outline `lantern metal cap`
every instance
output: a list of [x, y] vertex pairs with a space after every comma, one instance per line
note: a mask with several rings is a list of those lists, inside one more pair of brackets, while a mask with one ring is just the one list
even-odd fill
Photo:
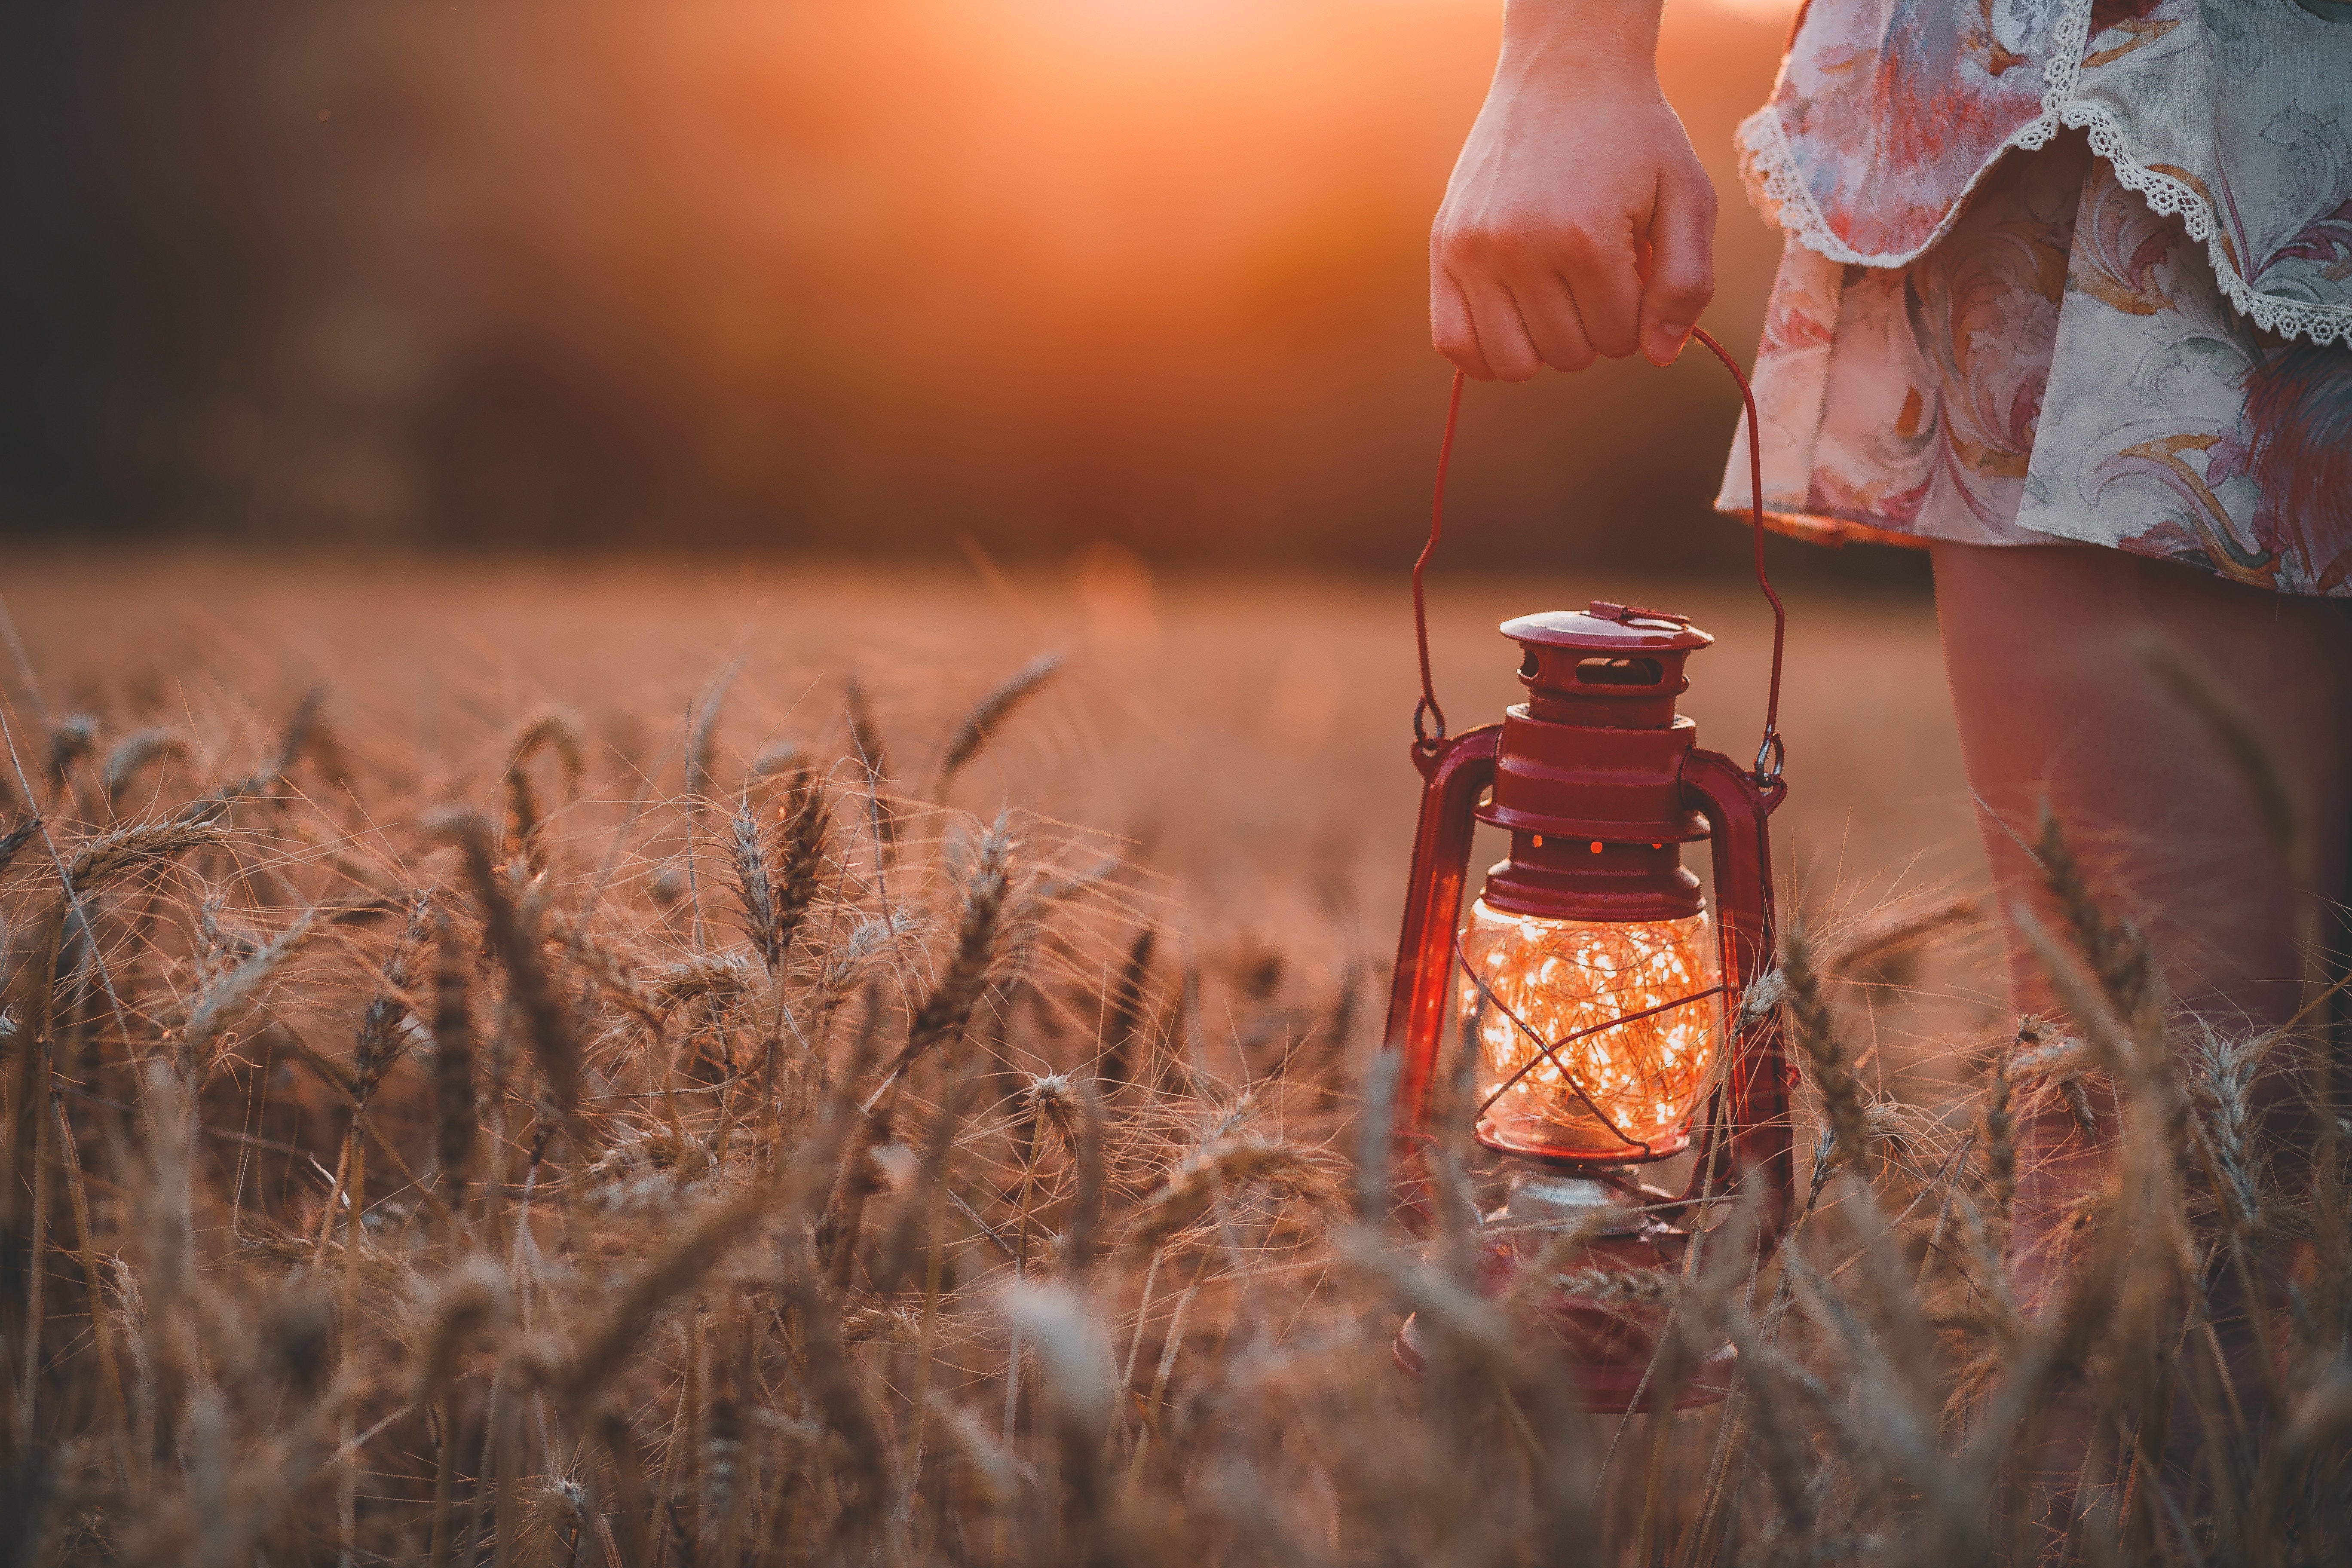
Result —
[[1508, 620], [1499, 627], [1503, 635], [1526, 646], [1566, 648], [1606, 654], [1701, 648], [1711, 645], [1714, 638], [1677, 615], [1595, 599], [1585, 610], [1546, 612]]

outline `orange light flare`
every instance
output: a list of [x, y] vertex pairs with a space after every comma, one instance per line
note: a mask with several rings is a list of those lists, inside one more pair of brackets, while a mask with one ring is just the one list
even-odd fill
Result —
[[[1479, 900], [1464, 939], [1464, 957], [1483, 986], [1465, 976], [1460, 990], [1465, 1043], [1475, 1050], [1478, 1096], [1482, 1102], [1519, 1075], [1486, 1112], [1489, 1134], [1506, 1145], [1594, 1156], [1639, 1157], [1627, 1141], [1671, 1152], [1707, 1082], [1716, 1059], [1721, 1016], [1719, 994], [1670, 1007], [1666, 1005], [1717, 986], [1719, 975], [1714, 934], [1705, 912], [1676, 921], [1615, 922], [1562, 921], [1504, 913]], [[1666, 1009], [1610, 1026], [1611, 1021], [1660, 1007]], [[1547, 1054], [1529, 1033], [1557, 1047]]]

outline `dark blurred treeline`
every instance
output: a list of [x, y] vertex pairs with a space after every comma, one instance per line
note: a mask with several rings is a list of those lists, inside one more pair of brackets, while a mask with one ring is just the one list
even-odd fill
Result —
[[[0, 105], [10, 195], [0, 367], [0, 524], [19, 537], [184, 533], [276, 543], [916, 552], [953, 550], [961, 534], [1005, 559], [1047, 557], [1109, 540], [1158, 563], [1394, 566], [1423, 528], [1446, 374], [1426, 347], [1423, 264], [1427, 223], [1492, 65], [1496, 8], [1469, 0], [794, 0], [389, 5], [213, 0], [199, 7], [96, 1], [12, 10], [0, 33]], [[1473, 390], [1459, 453], [1452, 563], [1596, 557], [1727, 569], [1740, 541], [1706, 513], [1737, 403], [1714, 363], [1696, 355], [1668, 373], [1634, 363], [1520, 388]], [[1751, 343], [1778, 242], [1748, 211], [1733, 180], [1729, 128], [1768, 89], [1781, 25], [1707, 0], [1677, 0], [1669, 16], [1668, 84], [1725, 191], [1718, 335]]]

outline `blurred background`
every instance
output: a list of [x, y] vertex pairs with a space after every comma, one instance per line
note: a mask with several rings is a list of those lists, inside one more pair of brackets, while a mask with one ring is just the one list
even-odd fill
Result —
[[[0, 115], [11, 198], [0, 392], [0, 524], [19, 539], [176, 538], [341, 546], [927, 556], [1045, 561], [1109, 549], [1150, 564], [1398, 570], [1420, 534], [1447, 380], [1425, 331], [1425, 230], [1492, 67], [1501, 11], [1494, 0], [510, 0], [484, 4], [210, 0], [201, 7], [98, 1], [16, 11], [0, 26]], [[1668, 372], [1634, 361], [1518, 388], [1474, 388], [1465, 417], [1449, 567], [1627, 563], [1717, 575], [1738, 569], [1742, 541], [1706, 512], [1737, 406], [1727, 377], [1697, 353]], [[1779, 245], [1739, 193], [1729, 137], [1770, 86], [1788, 0], [1669, 0], [1663, 71], [1724, 197], [1713, 330], [1744, 356], [1751, 349]], [[1919, 563], [1893, 552], [1787, 550], [1790, 571], [1916, 585]]]

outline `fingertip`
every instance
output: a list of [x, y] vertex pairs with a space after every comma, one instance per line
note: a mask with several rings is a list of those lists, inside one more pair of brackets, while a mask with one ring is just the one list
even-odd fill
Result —
[[1663, 322], [1653, 328], [1644, 345], [1644, 354], [1656, 365], [1665, 367], [1675, 363], [1687, 342], [1692, 329], [1689, 325]]
[[1495, 375], [1475, 348], [1439, 341], [1433, 344], [1441, 358], [1470, 378], [1483, 382], [1495, 379]]

